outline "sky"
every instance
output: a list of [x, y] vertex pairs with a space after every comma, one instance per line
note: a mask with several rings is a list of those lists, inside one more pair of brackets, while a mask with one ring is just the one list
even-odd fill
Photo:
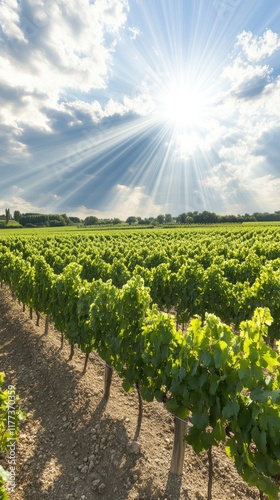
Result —
[[183, 212], [207, 210], [219, 214], [239, 214], [280, 210], [280, 3], [276, 0], [66, 0], [0, 0], [0, 213], [8, 208], [22, 212], [62, 213], [83, 218], [92, 215], [102, 218], [137, 216], [146, 217], [169, 213], [175, 216]]

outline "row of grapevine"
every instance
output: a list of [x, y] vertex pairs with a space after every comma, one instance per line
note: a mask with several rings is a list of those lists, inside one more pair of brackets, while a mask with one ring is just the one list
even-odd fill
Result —
[[[140, 275], [150, 290], [152, 301], [165, 311], [175, 311], [178, 323], [186, 324], [193, 315], [198, 314], [204, 317], [207, 311], [218, 315], [223, 321], [237, 325], [243, 320], [249, 319], [256, 307], [269, 307], [274, 320], [270, 333], [271, 340], [280, 338], [280, 258], [266, 259], [273, 244], [272, 237], [277, 241], [277, 232], [265, 230], [262, 236], [267, 235], [269, 241], [253, 242], [254, 238], [244, 240], [245, 234], [239, 234], [240, 243], [234, 243], [236, 250], [230, 250], [233, 232], [229, 234], [226, 241], [219, 242], [214, 234], [212, 244], [210, 238], [205, 236], [195, 246], [193, 241], [188, 247], [177, 232], [169, 244], [175, 254], [170, 254], [170, 249], [158, 235], [161, 250], [155, 246], [151, 249], [136, 238], [132, 240], [127, 234], [104, 241], [101, 236], [93, 240], [89, 237], [83, 240], [75, 237], [68, 238], [64, 237], [49, 239], [9, 239], [0, 245], [0, 259], [4, 262], [9, 252], [34, 266], [37, 258], [42, 257], [56, 275], [60, 275], [71, 261], [82, 266], [80, 277], [90, 282], [100, 279], [104, 282], [110, 279], [113, 285], [120, 288], [135, 275]], [[258, 255], [253, 250], [254, 243], [258, 249], [262, 248], [262, 254]], [[208, 249], [203, 248], [206, 238]], [[231, 257], [235, 251], [235, 258]]]
[[[5, 251], [0, 256], [1, 269], [0, 279], [10, 285], [15, 295], [29, 307], [49, 316], [58, 330], [62, 332], [71, 345], [77, 344], [84, 353], [96, 351], [109, 366], [114, 368], [122, 379], [124, 389], [130, 391], [136, 386], [142, 398], [147, 401], [155, 399], [164, 403], [171, 412], [180, 418], [189, 419], [191, 426], [186, 439], [196, 452], [208, 449], [210, 458], [212, 447], [224, 441], [228, 455], [234, 460], [238, 471], [249, 484], [256, 486], [273, 500], [279, 495], [277, 478], [280, 473], [280, 359], [279, 354], [265, 343], [272, 320], [268, 308], [256, 308], [252, 319], [240, 323], [239, 335], [213, 314], [204, 313], [204, 320], [198, 317], [192, 319], [185, 333], [177, 330], [173, 318], [156, 307], [142, 277], [136, 274], [121, 287], [117, 287], [110, 281], [94, 280], [90, 282], [82, 278], [82, 266], [74, 262], [67, 265], [60, 274], [56, 274], [43, 257], [34, 255], [32, 264], [13, 252]], [[193, 278], [182, 269], [183, 281], [178, 285], [184, 288], [185, 278], [197, 281], [196, 268]], [[189, 308], [196, 299], [194, 294], [189, 300]]]

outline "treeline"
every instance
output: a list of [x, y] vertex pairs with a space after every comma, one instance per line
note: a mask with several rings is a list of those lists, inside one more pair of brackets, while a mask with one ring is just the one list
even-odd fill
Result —
[[14, 218], [18, 223], [24, 227], [46, 227], [50, 226], [51, 227], [71, 225], [71, 221], [66, 214], [59, 215], [61, 214], [49, 214], [29, 213], [21, 214], [16, 210], [14, 213]]
[[86, 226], [97, 225], [116, 225], [125, 223], [118, 218], [111, 218], [99, 219], [95, 216], [88, 216], [82, 221], [79, 219], [75, 217], [70, 217], [71, 220], [76, 222], [78, 223], [82, 223]]
[[228, 223], [237, 223], [261, 221], [280, 221], [280, 210], [273, 213], [262, 213], [256, 212], [251, 215], [247, 213], [243, 215], [219, 215], [213, 212], [205, 211], [201, 212], [196, 211], [192, 212], [182, 213], [175, 217], [170, 214], [161, 214], [154, 218], [153, 217], [145, 218], [130, 216], [126, 219], [126, 223], [131, 224], [129, 225], [136, 224], [150, 225], [159, 224], [159, 225], [166, 224], [205, 224]]
[[251, 215], [247, 213], [243, 215], [218, 215], [213, 212], [204, 211], [200, 213], [196, 211], [195, 212], [181, 213], [176, 219], [176, 223], [240, 223], [244, 222], [265, 221], [280, 221], [280, 211], [272, 213], [267, 212], [263, 213], [256, 212]]
[[124, 221], [118, 218], [99, 218], [95, 216], [87, 216], [84, 220], [74, 216], [69, 217], [65, 214], [52, 214], [26, 213], [22, 214], [16, 210], [12, 218], [9, 209], [5, 209], [5, 214], [0, 215], [0, 228], [9, 227], [14, 227], [14, 221], [19, 225], [23, 227], [55, 227], [72, 225], [97, 226], [116, 226], [121, 224], [149, 226], [159, 226], [163, 225], [167, 226], [178, 225], [207, 224], [232, 223], [255, 222], [275, 222], [280, 221], [280, 210], [273, 213], [263, 212], [255, 212], [252, 214], [245, 213], [244, 215], [219, 215], [213, 212], [206, 211], [200, 212], [196, 211], [192, 212], [184, 212], [174, 217], [170, 214], [160, 214], [155, 217], [141, 218], [143, 217], [130, 216]]

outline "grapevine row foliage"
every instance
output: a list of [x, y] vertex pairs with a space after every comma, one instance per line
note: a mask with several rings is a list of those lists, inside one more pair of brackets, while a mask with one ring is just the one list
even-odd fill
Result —
[[278, 228], [257, 227], [253, 229], [203, 230], [167, 232], [150, 232], [139, 234], [127, 233], [74, 236], [12, 237], [0, 240], [0, 254], [3, 258], [7, 250], [33, 264], [36, 256], [42, 256], [58, 276], [69, 263], [74, 262], [82, 266], [81, 277], [89, 282], [100, 279], [105, 282], [111, 278], [113, 286], [120, 288], [134, 276], [141, 275], [150, 290], [151, 299], [164, 311], [176, 310], [177, 322], [182, 324], [198, 313], [204, 320], [206, 311], [210, 311], [220, 317], [223, 322], [234, 324], [237, 328], [240, 321], [251, 318], [254, 310], [258, 307], [269, 307], [274, 320], [269, 330], [271, 340], [280, 338], [280, 233]]
[[[268, 307], [256, 308], [252, 318], [241, 322], [238, 335], [215, 315], [207, 313], [205, 308], [202, 317], [193, 317], [184, 333], [177, 329], [172, 316], [157, 309], [172, 306], [168, 301], [169, 271], [164, 263], [150, 270], [135, 267], [132, 277], [123, 284], [114, 285], [111, 280], [94, 279], [90, 281], [83, 278], [83, 265], [71, 261], [59, 274], [47, 263], [45, 258], [35, 254], [30, 261], [24, 259], [21, 254], [5, 248], [0, 257], [0, 280], [10, 285], [17, 298], [29, 307], [49, 316], [55, 327], [64, 334], [70, 344], [77, 344], [84, 353], [96, 351], [105, 362], [113, 367], [122, 379], [124, 389], [129, 392], [137, 384], [145, 401], [155, 400], [165, 403], [170, 412], [184, 419], [189, 418], [191, 425], [186, 440], [197, 453], [224, 442], [227, 454], [232, 458], [239, 473], [250, 486], [256, 486], [271, 499], [277, 499], [280, 468], [280, 408], [279, 341], [275, 351], [266, 342], [273, 321]], [[182, 266], [177, 274], [176, 295], [180, 321], [188, 321], [195, 312], [192, 306], [202, 299], [199, 287], [201, 270], [195, 260]], [[220, 295], [215, 295], [215, 285], [224, 279], [218, 268], [211, 266], [206, 284], [210, 289], [207, 309], [211, 310], [211, 301], [216, 301], [223, 307], [228, 298], [220, 286]], [[162, 293], [154, 291], [146, 286], [143, 276], [144, 272], [153, 274], [152, 286], [163, 287]], [[262, 277], [255, 286], [263, 293], [266, 281]], [[271, 278], [269, 267], [263, 271]]]

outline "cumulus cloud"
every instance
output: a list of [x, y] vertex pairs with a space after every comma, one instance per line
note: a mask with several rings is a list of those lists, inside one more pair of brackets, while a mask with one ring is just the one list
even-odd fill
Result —
[[[43, 109], [56, 107], [61, 93], [69, 88], [87, 92], [91, 89], [105, 88], [109, 77], [113, 51], [127, 18], [128, 6], [127, 0], [97, 0], [93, 3], [83, 0], [70, 0], [66, 2], [58, 0], [54, 3], [49, 0], [43, 3], [39, 0], [10, 0], [0, 5], [0, 20], [2, 31], [0, 65], [0, 84], [13, 98], [14, 108], [8, 106], [1, 110], [2, 123], [16, 123], [25, 122], [49, 130], [49, 125]], [[15, 100], [21, 105], [15, 107]]]
[[242, 57], [238, 56], [231, 65], [227, 66], [223, 72], [223, 76], [230, 81], [230, 93], [239, 98], [253, 97], [261, 93], [270, 81], [269, 76], [273, 70], [267, 65], [256, 65], [248, 64]]
[[35, 212], [43, 212], [42, 207], [39, 208], [38, 206], [34, 205], [28, 201], [21, 197], [16, 195], [14, 195], [6, 199], [0, 200], [0, 212], [4, 212], [5, 208], [10, 208], [12, 214], [14, 210], [18, 210], [22, 213]]
[[235, 52], [232, 56], [232, 63], [226, 66], [222, 73], [222, 77], [226, 78], [230, 85], [228, 94], [240, 99], [251, 99], [259, 96], [269, 85], [273, 80], [273, 68], [268, 64], [260, 64], [261, 60], [266, 59], [277, 51], [280, 47], [280, 38], [278, 34], [268, 30], [262, 36], [256, 37], [250, 32], [243, 31], [237, 38], [237, 42], [235, 46]]
[[164, 212], [165, 208], [164, 206], [155, 204], [153, 198], [145, 193], [145, 186], [135, 186], [131, 187], [125, 185], [119, 184], [116, 185], [112, 194], [113, 207], [108, 211], [115, 216], [124, 219], [131, 215], [136, 216], [148, 217], [154, 215]]
[[161, 213], [166, 213], [166, 209], [170, 207], [155, 203], [152, 197], [146, 194], [144, 186], [127, 186], [122, 184], [118, 184], [112, 189], [111, 196], [111, 202], [107, 202], [107, 208], [101, 211], [99, 210], [94, 210], [82, 205], [70, 208], [68, 212], [69, 214], [78, 216], [82, 219], [91, 215], [100, 218], [112, 218], [116, 217], [122, 220], [126, 220], [128, 216], [139, 216], [143, 217], [156, 216]]
[[274, 52], [280, 48], [280, 38], [278, 34], [273, 32], [271, 29], [267, 29], [264, 34], [258, 37], [255, 36], [250, 32], [243, 31], [242, 33], [238, 35], [237, 40], [236, 47], [241, 47], [242, 51], [246, 56], [248, 60], [254, 62], [258, 62], [267, 57], [271, 56]]
[[121, 102], [117, 102], [112, 99], [110, 99], [105, 108], [103, 117], [106, 117], [118, 114], [122, 116], [128, 113], [134, 113], [140, 116], [144, 116], [149, 114], [155, 109], [155, 105], [153, 100], [149, 93], [143, 91], [134, 97], [124, 96], [123, 101]]
[[[58, 0], [54, 3], [49, 0], [42, 2], [38, 0], [8, 0], [0, 4], [0, 41], [1, 45], [0, 62], [0, 122], [5, 129], [4, 137], [0, 142], [5, 141], [6, 155], [28, 154], [33, 138], [42, 132], [47, 142], [53, 134], [71, 133], [75, 129], [91, 127], [114, 115], [124, 116], [130, 113], [143, 116], [148, 114], [154, 106], [148, 92], [142, 91], [132, 97], [124, 95], [118, 100], [109, 96], [101, 102], [91, 96], [92, 91], [106, 90], [111, 74], [114, 52], [126, 24], [129, 7], [127, 0], [96, 0], [92, 2], [85, 0], [70, 0], [66, 3], [62, 0]], [[141, 32], [133, 26], [129, 28], [132, 37], [136, 38]], [[75, 94], [75, 98], [70, 97]]]
[[222, 74], [224, 81], [224, 93], [219, 102], [218, 111], [219, 116], [220, 132], [215, 134], [215, 139], [211, 146], [216, 148], [219, 160], [213, 163], [212, 167], [201, 181], [205, 188], [215, 192], [216, 206], [220, 206], [222, 211], [228, 211], [230, 207], [236, 207], [236, 211], [243, 213], [247, 211], [263, 210], [272, 211], [277, 210], [279, 205], [279, 192], [280, 179], [278, 151], [279, 139], [280, 89], [280, 77], [275, 75], [274, 68], [268, 64], [267, 58], [277, 51], [279, 47], [279, 36], [268, 29], [262, 36], [256, 37], [249, 32], [243, 32], [237, 38], [237, 43], [234, 51], [231, 55], [231, 63], [226, 66]]

